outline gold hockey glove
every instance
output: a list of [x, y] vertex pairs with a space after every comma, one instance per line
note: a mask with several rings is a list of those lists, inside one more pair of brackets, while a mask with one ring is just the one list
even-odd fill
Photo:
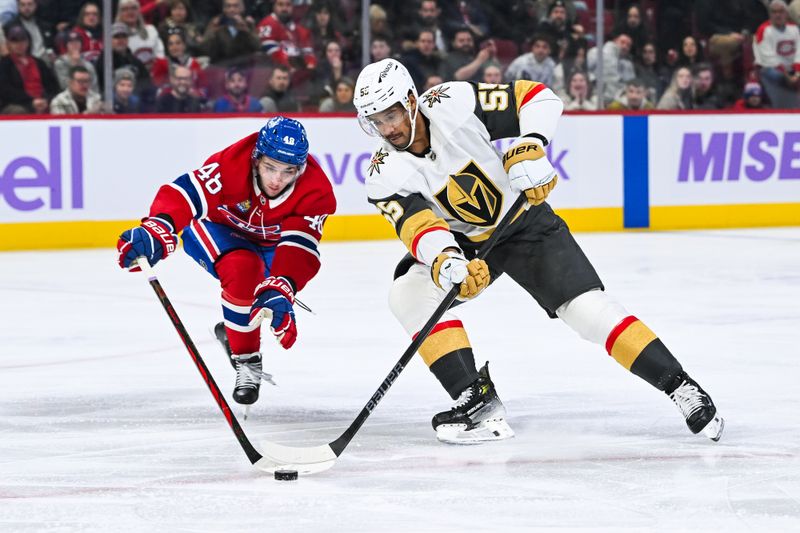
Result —
[[525, 138], [517, 140], [506, 153], [503, 158], [504, 168], [508, 174], [510, 186], [513, 192], [519, 193], [524, 191], [530, 204], [537, 205], [542, 204], [557, 183], [557, 176], [554, 168], [547, 158], [545, 150], [542, 146]]
[[470, 299], [476, 296], [489, 285], [490, 275], [487, 263], [483, 260], [475, 259], [468, 261], [458, 252], [442, 252], [436, 258], [431, 267], [431, 273], [434, 283], [439, 287], [447, 291], [454, 285], [459, 284], [459, 298], [464, 299]]

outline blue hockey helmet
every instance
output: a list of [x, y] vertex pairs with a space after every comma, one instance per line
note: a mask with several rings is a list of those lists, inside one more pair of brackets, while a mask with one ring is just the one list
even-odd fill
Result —
[[253, 152], [253, 159], [256, 160], [262, 156], [266, 156], [281, 162], [292, 165], [302, 166], [306, 164], [309, 147], [306, 132], [301, 123], [293, 119], [281, 116], [277, 116], [269, 120], [259, 132]]

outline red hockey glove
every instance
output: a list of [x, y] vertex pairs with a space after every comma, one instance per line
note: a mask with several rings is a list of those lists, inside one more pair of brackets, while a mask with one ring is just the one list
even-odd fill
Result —
[[286, 278], [270, 276], [257, 286], [254, 293], [255, 299], [250, 312], [250, 325], [260, 325], [264, 318], [271, 317], [270, 329], [282, 346], [286, 349], [290, 348], [295, 342], [297, 335], [295, 316], [293, 309], [294, 297], [294, 291], [291, 284]]

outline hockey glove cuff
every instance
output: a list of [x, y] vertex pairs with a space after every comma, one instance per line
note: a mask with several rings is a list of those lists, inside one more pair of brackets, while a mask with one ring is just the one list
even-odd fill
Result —
[[273, 334], [285, 349], [290, 348], [295, 342], [297, 335], [295, 316], [293, 309], [294, 299], [294, 290], [289, 280], [283, 277], [274, 277], [270, 276], [257, 286], [254, 293], [255, 299], [250, 311], [250, 325], [260, 325], [265, 318], [270, 319], [270, 328]]
[[157, 217], [149, 217], [142, 220], [141, 226], [124, 231], [117, 242], [118, 262], [121, 267], [134, 272], [141, 271], [138, 266], [131, 267], [136, 259], [141, 256], [145, 256], [152, 267], [159, 261], [176, 250], [178, 239], [171, 222], [165, 218]]
[[521, 138], [514, 142], [503, 158], [504, 167], [509, 177], [510, 186], [513, 192], [519, 193], [524, 191], [530, 204], [538, 205], [544, 202], [550, 192], [554, 188], [557, 181], [556, 171], [547, 158], [545, 150], [541, 145], [526, 138]]
[[462, 254], [455, 252], [442, 252], [436, 258], [431, 267], [431, 273], [434, 283], [439, 287], [447, 291], [454, 285], [459, 285], [459, 298], [464, 299], [470, 299], [476, 296], [489, 285], [490, 275], [487, 263], [481, 259], [474, 259], [468, 262]]

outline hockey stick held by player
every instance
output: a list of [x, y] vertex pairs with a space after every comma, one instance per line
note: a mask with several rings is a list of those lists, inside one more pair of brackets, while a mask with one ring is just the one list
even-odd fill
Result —
[[[362, 129], [381, 140], [369, 164], [366, 184], [368, 199], [391, 224], [409, 252], [397, 265], [389, 299], [391, 310], [409, 335], [416, 336], [449, 285], [473, 278], [474, 289], [462, 295], [468, 299], [504, 273], [525, 289], [551, 318], [560, 318], [583, 338], [605, 347], [609, 355], [625, 368], [664, 393], [677, 405], [691, 431], [718, 440], [724, 424], [708, 394], [686, 373], [679, 362], [653, 332], [606, 292], [602, 282], [562, 219], [552, 209], [546, 200], [559, 180], [545, 150], [553, 138], [564, 104], [546, 85], [525, 79], [506, 84], [444, 82], [419, 95], [407, 70], [398, 60], [386, 59], [366, 66], [357, 79], [354, 101]], [[432, 422], [438, 438], [446, 442], [478, 442], [514, 436], [486, 366], [477, 370], [472, 345], [453, 308], [445, 313], [419, 348], [420, 355], [455, 403], [451, 409], [435, 415]], [[490, 236], [518, 193], [524, 193], [528, 201], [526, 208], [512, 214], [514, 220], [485, 260], [486, 268], [469, 267], [482, 243]], [[505, 155], [498, 153], [492, 141], [513, 138]]]
[[269, 314], [271, 332], [284, 348], [290, 348], [298, 337], [293, 307], [295, 296], [317, 273], [320, 267], [319, 244], [326, 218], [335, 211], [336, 204], [331, 183], [318, 163], [310, 156], [305, 128], [296, 120], [280, 116], [270, 119], [264, 127], [208, 158], [202, 166], [186, 173], [160, 188], [142, 225], [123, 232], [118, 244], [120, 267], [129, 268], [136, 257], [144, 256], [152, 266], [177, 248], [177, 234], [181, 235], [184, 251], [220, 283], [222, 311], [225, 334], [231, 350], [230, 357], [237, 372], [233, 397], [240, 404], [252, 404], [258, 399], [261, 380], [267, 375], [262, 370], [261, 321]]

